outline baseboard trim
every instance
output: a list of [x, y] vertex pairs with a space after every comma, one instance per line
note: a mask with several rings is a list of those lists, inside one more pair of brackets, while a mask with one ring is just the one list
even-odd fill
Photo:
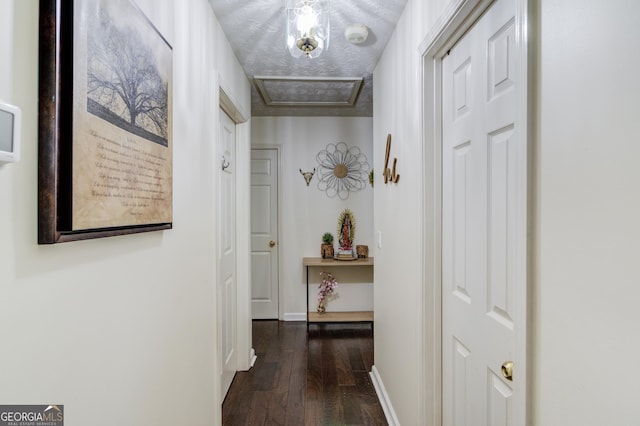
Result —
[[307, 319], [306, 313], [284, 313], [284, 321], [306, 321]]
[[390, 400], [376, 366], [374, 364], [370, 373], [369, 373], [374, 387], [389, 426], [399, 426], [400, 423], [396, 415]]
[[257, 354], [256, 356], [255, 349], [253, 348], [251, 348], [250, 355], [250, 367], [251, 369], [254, 365], [257, 359]]

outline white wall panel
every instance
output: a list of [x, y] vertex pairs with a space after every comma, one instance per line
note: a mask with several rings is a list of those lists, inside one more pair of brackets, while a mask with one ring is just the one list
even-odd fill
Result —
[[471, 303], [471, 298], [468, 287], [467, 266], [467, 255], [469, 248], [469, 236], [467, 232], [469, 219], [468, 212], [470, 194], [468, 188], [469, 186], [468, 177], [470, 173], [469, 169], [470, 165], [468, 155], [471, 142], [466, 142], [453, 148], [453, 204], [452, 208], [453, 214], [453, 249], [453, 288], [452, 293], [467, 303]]
[[488, 289], [486, 310], [492, 318], [511, 330], [513, 326], [515, 302], [515, 281], [513, 267], [514, 262], [510, 261], [515, 249], [512, 244], [513, 238], [509, 237], [514, 234], [516, 197], [514, 181], [516, 179], [517, 159], [514, 154], [515, 147], [510, 149], [510, 138], [513, 134], [513, 125], [488, 136], [488, 173], [489, 177], [488, 186], [488, 241], [487, 254], [488, 258], [487, 285]]
[[493, 426], [508, 426], [509, 424], [510, 398], [513, 392], [513, 390], [505, 383], [504, 379], [494, 372], [490, 370], [487, 374], [488, 374], [489, 391], [488, 396], [487, 419], [486, 424]]
[[[637, 70], [640, 66], [640, 28], [637, 24], [640, 3], [633, 0], [607, 2], [572, 0], [541, 0], [538, 7], [539, 20], [536, 55], [538, 98], [535, 149], [535, 196], [537, 215], [534, 227], [537, 242], [533, 275], [535, 340], [533, 349], [535, 380], [533, 403], [534, 425], [564, 425], [599, 426], [604, 424], [633, 425], [639, 422], [640, 370], [635, 367], [640, 356], [640, 311], [637, 307], [640, 296], [639, 276], [640, 230], [640, 176], [639, 111], [637, 99], [640, 88]], [[626, 374], [613, 374], [607, 369], [614, 361], [615, 365], [632, 366]], [[560, 374], [557, 366], [571, 366]]]
[[[270, 226], [272, 218], [271, 211], [265, 209], [258, 215], [251, 215], [251, 229], [254, 234], [265, 235], [269, 235], [270, 231]], [[272, 196], [271, 187], [269, 186], [261, 186], [253, 185], [251, 188], [251, 201], [252, 205], [268, 206]], [[252, 163], [252, 167], [257, 162], [253, 161]]]
[[[374, 192], [374, 230], [382, 235], [382, 247], [372, 251], [376, 259], [374, 294], [375, 316], [375, 365], [401, 425], [429, 424], [421, 418], [424, 402], [421, 398], [422, 344], [422, 266], [423, 262], [422, 229], [422, 183], [424, 171], [422, 161], [422, 128], [421, 63], [418, 47], [447, 4], [446, 0], [431, 1], [409, 0], [394, 32], [374, 72], [374, 111], [373, 140], [376, 176]], [[402, 176], [398, 183], [384, 184], [381, 177], [385, 159], [385, 142], [388, 134], [392, 134], [391, 159], [397, 158], [397, 172]], [[463, 115], [467, 104], [467, 89], [460, 91], [456, 99]], [[466, 83], [466, 73], [461, 71], [458, 81]]]
[[[253, 282], [251, 295], [253, 300], [270, 300], [271, 296], [271, 290], [269, 278], [271, 275], [271, 252], [267, 251], [263, 252], [258, 252], [252, 253], [251, 259], [251, 263]], [[262, 273], [257, 274], [258, 270]]]
[[[0, 353], [0, 402], [5, 403], [32, 404], [52, 400], [64, 405], [69, 425], [145, 424], [164, 425], [214, 423], [221, 412], [214, 404], [218, 379], [214, 373], [216, 361], [215, 229], [214, 215], [215, 175], [213, 166], [217, 129], [211, 126], [219, 111], [215, 95], [214, 66], [225, 63], [220, 77], [232, 83], [234, 93], [249, 93], [249, 84], [229, 49], [219, 49], [227, 42], [219, 38], [217, 22], [207, 1], [140, 0], [136, 1], [174, 48], [173, 169], [174, 205], [172, 230], [45, 246], [37, 246], [37, 170], [38, 0], [14, 0], [13, 27], [13, 59], [2, 63], [15, 71], [7, 84], [12, 88], [12, 101], [23, 109], [23, 152], [21, 163], [0, 167], [0, 280], [0, 335], [6, 343]], [[238, 96], [240, 104], [249, 110], [248, 96]], [[109, 406], [109, 416], [96, 415], [104, 410], [105, 400]], [[0, 36], [0, 44], [9, 40]]]
[[457, 339], [454, 338], [453, 345], [454, 347], [452, 352], [453, 358], [451, 365], [453, 369], [453, 384], [452, 413], [451, 417], [453, 426], [468, 426], [472, 425], [473, 419], [468, 419], [467, 413], [468, 413], [467, 405], [473, 397], [473, 395], [469, 395], [470, 389], [469, 383], [470, 379], [470, 371], [469, 360], [471, 353], [465, 345]]

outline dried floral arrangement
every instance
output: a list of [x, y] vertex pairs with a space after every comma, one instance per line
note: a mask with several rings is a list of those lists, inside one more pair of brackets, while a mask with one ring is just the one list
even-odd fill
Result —
[[318, 287], [318, 304], [317, 311], [320, 313], [325, 312], [326, 308], [326, 303], [336, 297], [337, 293], [338, 283], [334, 276], [330, 273], [320, 272], [320, 276], [322, 277], [322, 280]]

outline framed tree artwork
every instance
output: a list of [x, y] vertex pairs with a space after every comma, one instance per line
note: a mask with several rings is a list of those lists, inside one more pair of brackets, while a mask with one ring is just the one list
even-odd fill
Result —
[[40, 60], [39, 115], [39, 206], [38, 240], [40, 244], [47, 244], [166, 229], [172, 228], [172, 47], [132, 0], [76, 0], [70, 1], [40, 0]]

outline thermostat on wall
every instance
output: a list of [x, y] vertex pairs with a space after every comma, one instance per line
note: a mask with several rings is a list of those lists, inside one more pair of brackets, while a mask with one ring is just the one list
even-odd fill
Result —
[[17, 107], [6, 103], [0, 100], [0, 163], [17, 162], [20, 156], [21, 126], [21, 110]]

